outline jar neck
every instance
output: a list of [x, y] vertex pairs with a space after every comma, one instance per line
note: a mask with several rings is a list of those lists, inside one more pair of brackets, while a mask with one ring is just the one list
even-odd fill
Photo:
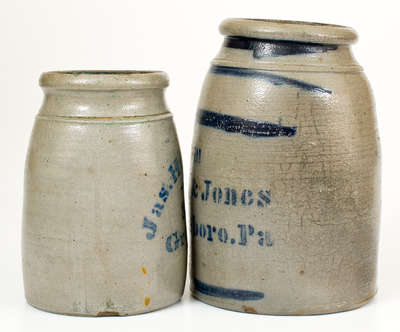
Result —
[[362, 70], [352, 55], [349, 45], [338, 45], [282, 40], [262, 39], [238, 36], [227, 36], [218, 54], [212, 63], [216, 65], [283, 71], [349, 72]]
[[164, 93], [164, 88], [123, 89], [119, 90], [89, 90], [69, 89], [44, 87], [43, 90], [45, 94], [44, 100], [41, 108], [38, 114], [49, 116], [78, 117], [121, 117], [144, 116], [162, 114], [168, 112], [165, 102]]

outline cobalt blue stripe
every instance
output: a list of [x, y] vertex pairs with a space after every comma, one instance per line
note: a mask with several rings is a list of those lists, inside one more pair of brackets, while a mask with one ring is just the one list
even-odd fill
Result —
[[332, 90], [328, 90], [313, 84], [279, 75], [275, 74], [265, 71], [261, 70], [257, 70], [246, 68], [235, 67], [221, 66], [213, 65], [210, 70], [213, 74], [236, 76], [241, 77], [252, 78], [256, 78], [265, 80], [275, 85], [288, 85], [302, 89], [307, 91], [319, 93], [326, 93], [331, 94]]
[[252, 137], [280, 137], [284, 136], [289, 137], [296, 135], [297, 128], [293, 127], [283, 126], [279, 124], [275, 124], [268, 122], [253, 120], [229, 115], [201, 109], [199, 112], [199, 122], [201, 125], [210, 127], [230, 133], [237, 133]]
[[211, 296], [229, 299], [232, 299], [240, 301], [251, 301], [260, 300], [264, 298], [264, 293], [256, 291], [252, 291], [237, 289], [225, 288], [217, 286], [207, 284], [195, 278], [193, 280], [194, 285], [194, 289], [203, 294]]
[[260, 39], [234, 36], [225, 37], [224, 46], [230, 48], [241, 49], [253, 51], [253, 57], [257, 59], [265, 57], [273, 57], [319, 53], [324, 53], [329, 51], [336, 50], [339, 46], [330, 44], [310, 43], [293, 41]]

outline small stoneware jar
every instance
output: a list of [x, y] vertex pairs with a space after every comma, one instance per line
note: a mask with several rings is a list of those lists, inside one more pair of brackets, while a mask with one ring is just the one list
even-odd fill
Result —
[[164, 89], [168, 84], [166, 73], [154, 71], [99, 72], [95, 71], [45, 72], [39, 80], [46, 96], [35, 122], [26, 163], [23, 221], [23, 268], [26, 299], [31, 305], [47, 311], [75, 315], [100, 316], [118, 316], [142, 313], [159, 309], [177, 302], [182, 297], [186, 273], [186, 244], [182, 169], [180, 152], [172, 116], [166, 107], [164, 99]]
[[251, 313], [297, 315], [329, 313], [357, 308], [373, 297], [376, 291], [376, 268], [380, 205], [380, 154], [373, 98], [363, 71], [351, 54], [350, 46], [356, 39], [356, 33], [349, 27], [314, 23], [247, 19], [227, 19], [220, 25], [220, 32], [226, 36], [222, 48], [214, 60], [205, 80], [200, 100], [193, 145], [191, 196], [191, 227], [193, 246], [191, 257], [192, 274], [191, 287], [194, 296], [204, 302], [224, 308]]

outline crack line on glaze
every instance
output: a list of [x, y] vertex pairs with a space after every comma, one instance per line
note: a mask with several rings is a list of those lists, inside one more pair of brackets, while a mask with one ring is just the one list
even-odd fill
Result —
[[271, 83], [274, 85], [287, 85], [302, 89], [303, 90], [318, 93], [325, 93], [332, 94], [332, 90], [325, 89], [319, 86], [302, 81], [271, 73], [266, 71], [239, 67], [234, 67], [213, 65], [210, 70], [213, 74], [235, 76], [249, 78], [255, 78], [262, 79]]
[[205, 126], [210, 127], [230, 133], [237, 133], [251, 137], [291, 137], [296, 135], [297, 127], [282, 126], [281, 124], [276, 124], [264, 121], [259, 121], [215, 112], [203, 109], [199, 109], [199, 124]]
[[195, 278], [193, 279], [194, 289], [203, 294], [210, 296], [228, 299], [232, 299], [240, 301], [255, 301], [260, 300], [264, 298], [264, 292], [244, 290], [240, 289], [226, 288], [218, 286], [210, 285]]
[[247, 50], [253, 51], [253, 58], [258, 59], [265, 57], [274, 57], [294, 55], [299, 55], [321, 53], [325, 53], [333, 50], [337, 50], [338, 46], [337, 45], [329, 44], [309, 43], [292, 41], [260, 39], [252, 38], [231, 36], [225, 39], [224, 46], [228, 48]]

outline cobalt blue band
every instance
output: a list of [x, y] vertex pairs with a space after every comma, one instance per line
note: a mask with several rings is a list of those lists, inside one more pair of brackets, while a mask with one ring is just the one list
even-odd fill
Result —
[[228, 48], [240, 49], [253, 51], [253, 57], [257, 59], [265, 57], [275, 57], [293, 55], [298, 55], [320, 53], [324, 53], [332, 50], [336, 50], [339, 46], [330, 44], [310, 43], [293, 41], [277, 40], [260, 39], [244, 37], [230, 36], [225, 38], [224, 46]]
[[213, 74], [222, 75], [238, 76], [239, 77], [254, 78], [261, 79], [269, 82], [275, 85], [287, 85], [302, 89], [303, 90], [318, 93], [325, 93], [332, 94], [332, 90], [328, 90], [313, 84], [279, 75], [270, 73], [269, 71], [251, 69], [247, 68], [235, 67], [221, 66], [213, 65], [210, 70]]
[[284, 136], [289, 137], [296, 135], [296, 127], [290, 127], [263, 121], [252, 120], [248, 119], [215, 112], [207, 110], [199, 110], [199, 122], [201, 125], [210, 127], [230, 133], [240, 133], [240, 134], [252, 137], [280, 137]]
[[237, 289], [225, 288], [217, 286], [210, 285], [203, 282], [195, 278], [193, 280], [195, 290], [203, 294], [211, 296], [223, 298], [232, 299], [240, 301], [251, 301], [260, 300], [264, 298], [264, 293], [256, 291], [252, 291]]

